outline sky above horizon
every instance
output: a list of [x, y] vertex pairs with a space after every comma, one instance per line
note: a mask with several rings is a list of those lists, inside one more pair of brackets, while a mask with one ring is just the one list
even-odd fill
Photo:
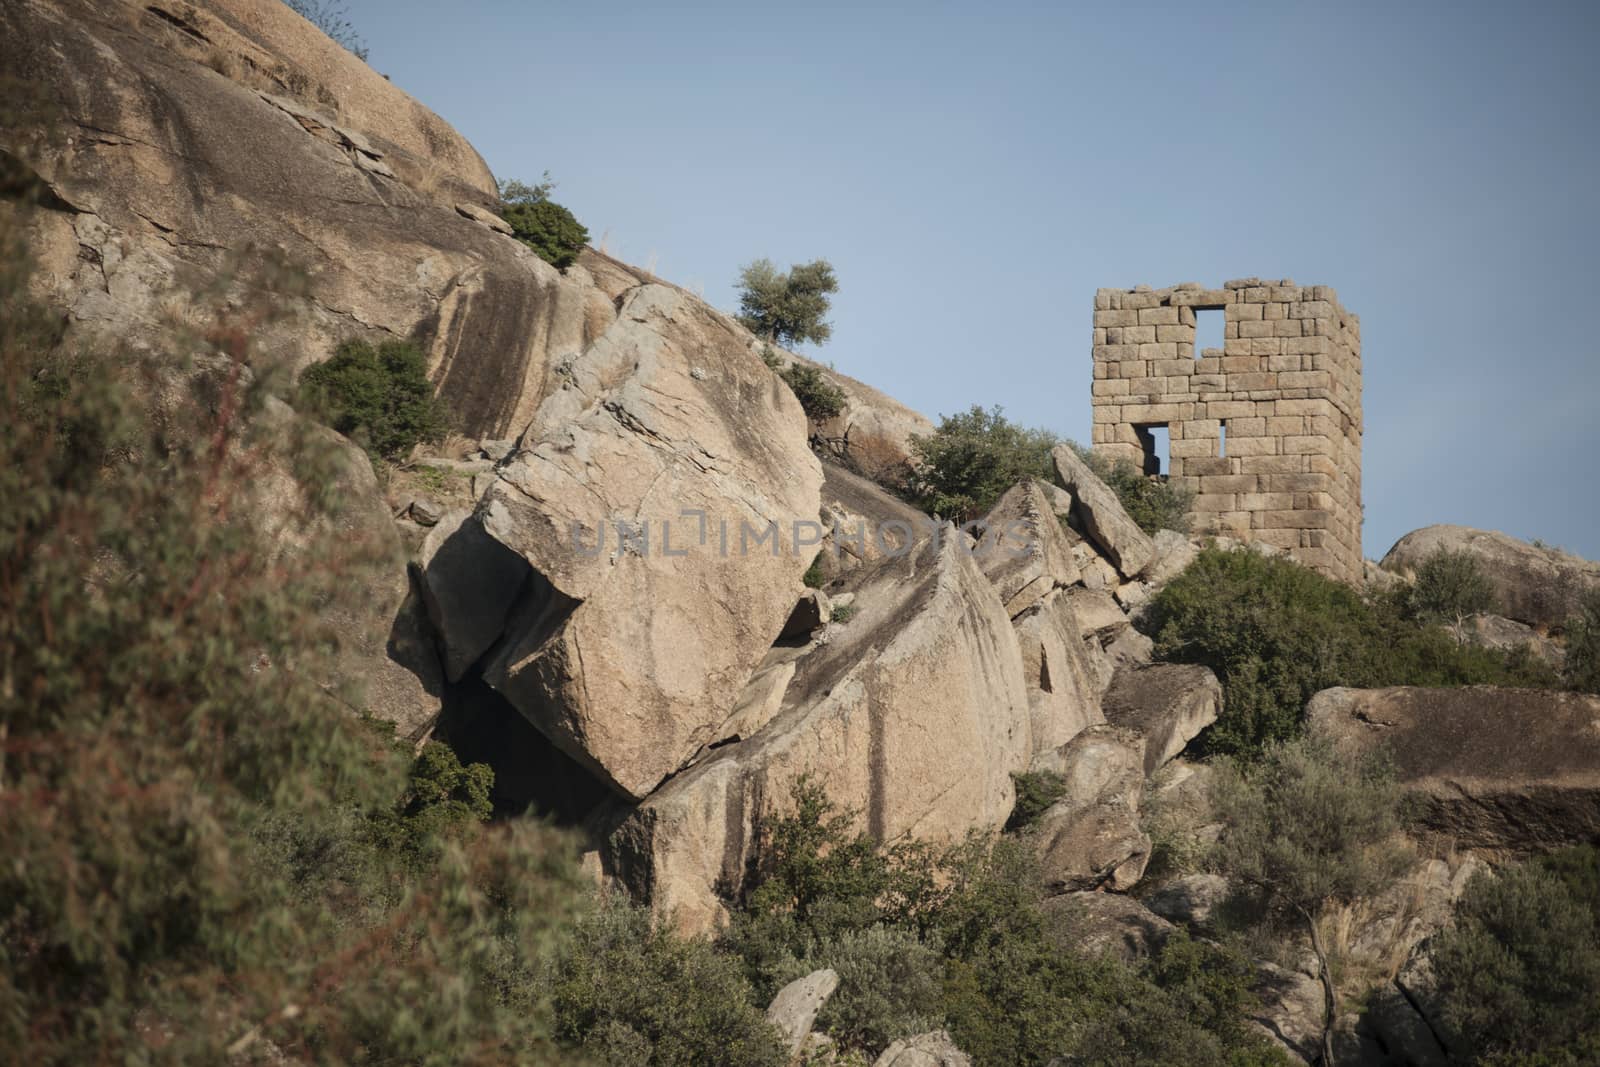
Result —
[[1365, 554], [1378, 559], [1406, 531], [1453, 522], [1539, 539], [1600, 560], [1600, 512], [1588, 463], [1600, 454], [1600, 265], [1600, 181], [1600, 4], [1023, 4], [547, 4], [348, 0], [348, 17], [369, 44], [371, 64], [459, 129], [501, 178], [555, 176], [556, 194], [610, 252], [733, 309], [739, 266], [763, 256], [782, 265], [827, 257], [839, 277], [830, 344], [801, 349], [934, 418], [980, 404], [1080, 441], [1089, 440], [1092, 312], [1095, 288], [1263, 277], [1332, 286], [1362, 321], [1366, 430], [1364, 442]]

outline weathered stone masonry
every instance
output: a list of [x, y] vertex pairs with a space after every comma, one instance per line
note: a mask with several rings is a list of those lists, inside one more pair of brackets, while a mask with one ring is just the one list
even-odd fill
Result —
[[[1191, 282], [1166, 289], [1101, 289], [1096, 293], [1093, 338], [1093, 444], [1102, 454], [1129, 459], [1153, 474], [1159, 465], [1151, 429], [1165, 427], [1170, 431], [1170, 479], [1197, 492], [1192, 516], [1196, 532], [1212, 532], [1275, 545], [1331, 576], [1354, 582], [1362, 576], [1360, 320], [1340, 306], [1333, 288], [1247, 278], [1211, 291]], [[1195, 352], [1196, 314], [1211, 311], [1223, 315], [1224, 347]]]

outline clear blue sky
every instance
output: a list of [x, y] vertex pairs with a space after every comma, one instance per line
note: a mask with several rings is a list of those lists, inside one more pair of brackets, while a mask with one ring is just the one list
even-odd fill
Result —
[[763, 255], [784, 264], [826, 256], [839, 274], [832, 343], [812, 353], [934, 417], [978, 402], [1078, 439], [1088, 438], [1092, 296], [1096, 288], [1263, 276], [1334, 286], [1362, 320], [1366, 390], [1365, 551], [1380, 557], [1401, 533], [1433, 522], [1455, 522], [1540, 538], [1600, 559], [1600, 513], [1592, 465], [1600, 453], [1600, 208], [1600, 3], [940, 4], [457, 3], [351, 0], [348, 14], [370, 44], [372, 64], [462, 130], [500, 177], [556, 176], [557, 194], [614, 253], [731, 307], [738, 266]]

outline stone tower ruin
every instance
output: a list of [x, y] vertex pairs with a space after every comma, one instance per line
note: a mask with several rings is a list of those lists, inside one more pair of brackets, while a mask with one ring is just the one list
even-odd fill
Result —
[[[1093, 320], [1093, 446], [1110, 458], [1123, 458], [1194, 491], [1193, 530], [1274, 545], [1329, 576], [1352, 582], [1362, 578], [1361, 411], [1360, 329], [1357, 316], [1341, 308], [1333, 288], [1251, 278], [1226, 282], [1220, 290], [1187, 283], [1164, 289], [1098, 289]], [[1197, 322], [1205, 338], [1208, 315], [1220, 318], [1221, 347], [1196, 350]]]

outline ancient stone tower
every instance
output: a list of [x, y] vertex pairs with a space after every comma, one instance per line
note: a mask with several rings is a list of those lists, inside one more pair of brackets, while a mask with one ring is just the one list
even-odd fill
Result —
[[[1277, 545], [1327, 575], [1353, 582], [1362, 578], [1361, 436], [1362, 432], [1360, 334], [1358, 317], [1342, 309], [1332, 288], [1250, 279], [1230, 281], [1214, 291], [1191, 282], [1165, 289], [1102, 289], [1096, 292], [1093, 339], [1093, 444], [1098, 452], [1132, 461], [1194, 490], [1193, 529]], [[1221, 319], [1220, 348], [1196, 349], [1197, 322], [1203, 344], [1210, 315]]]

